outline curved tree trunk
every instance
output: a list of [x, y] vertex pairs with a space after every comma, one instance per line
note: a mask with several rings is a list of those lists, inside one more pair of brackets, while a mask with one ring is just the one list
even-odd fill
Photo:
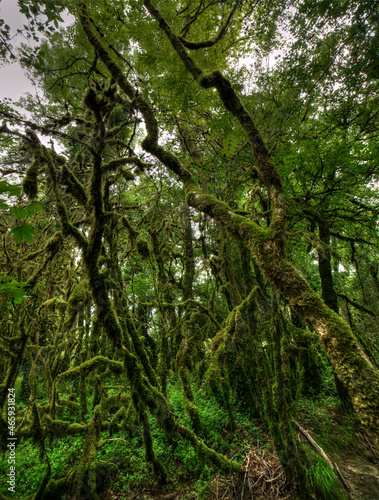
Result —
[[263, 273], [275, 289], [283, 295], [297, 314], [301, 316], [319, 335], [328, 353], [329, 358], [338, 377], [347, 388], [354, 407], [379, 450], [379, 371], [366, 356], [349, 326], [333, 311], [328, 307], [322, 299], [312, 288], [290, 261], [287, 255], [285, 241], [286, 217], [286, 206], [281, 180], [274, 166], [270, 160], [267, 148], [249, 113], [229, 81], [218, 70], [206, 75], [195, 63], [180, 40], [172, 31], [162, 15], [149, 0], [144, 0], [144, 5], [148, 11], [157, 21], [186, 68], [201, 87], [216, 89], [221, 101], [225, 107], [239, 122], [245, 131], [255, 159], [255, 165], [267, 190], [271, 204], [272, 212], [271, 225], [265, 230], [246, 217], [234, 213], [230, 207], [213, 196], [203, 193], [191, 174], [174, 155], [158, 144], [158, 124], [152, 109], [147, 101], [135, 90], [94, 31], [84, 2], [79, 3], [81, 23], [88, 40], [96, 50], [97, 54], [121, 89], [135, 104], [142, 115], [146, 126], [147, 134], [141, 145], [143, 149], [153, 155], [181, 179], [186, 190], [188, 204], [218, 221], [237, 239], [242, 239], [250, 248], [252, 254]]

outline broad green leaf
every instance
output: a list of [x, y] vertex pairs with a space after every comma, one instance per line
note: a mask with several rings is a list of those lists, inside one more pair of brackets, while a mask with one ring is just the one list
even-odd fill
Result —
[[0, 280], [9, 282], [5, 283], [0, 282], [0, 294], [4, 293], [11, 299], [7, 303], [8, 306], [14, 303], [18, 304], [22, 302], [27, 297], [25, 287], [26, 289], [29, 285], [23, 282], [19, 282], [13, 277], [4, 275], [3, 273], [0, 273]]
[[27, 298], [27, 295], [25, 290], [18, 288], [7, 288], [3, 289], [0, 289], [0, 292], [6, 293], [9, 296], [10, 300], [7, 304], [8, 306], [12, 302], [18, 304], [22, 302], [23, 300]]
[[[3, 281], [11, 281], [11, 282], [16, 280], [15, 278], [11, 276], [7, 276], [3, 273], [0, 273], [0, 280]], [[0, 289], [3, 284], [4, 283], [0, 283]]]
[[20, 187], [8, 184], [6, 181], [0, 181], [0, 193], [8, 192], [9, 193], [12, 195], [16, 196], [20, 194], [21, 193], [21, 189]]
[[37, 201], [33, 201], [32, 203], [21, 209], [14, 207], [10, 210], [10, 213], [15, 215], [18, 220], [20, 220], [27, 216], [28, 217], [29, 217], [33, 216], [35, 212], [44, 210], [43, 209], [43, 205], [42, 203]]
[[18, 245], [23, 240], [24, 240], [31, 243], [33, 241], [33, 237], [37, 234], [34, 228], [29, 224], [23, 224], [22, 226], [18, 226], [12, 229], [11, 231], [14, 237], [15, 243]]

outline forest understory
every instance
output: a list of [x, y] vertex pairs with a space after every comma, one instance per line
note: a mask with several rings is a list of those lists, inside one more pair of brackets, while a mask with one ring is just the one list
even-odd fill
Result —
[[[195, 397], [203, 425], [205, 440], [207, 444], [217, 451], [244, 465], [245, 469], [241, 476], [222, 475], [212, 468], [199, 462], [193, 448], [182, 440], [176, 443], [170, 443], [155, 423], [151, 422], [152, 435], [155, 443], [155, 454], [169, 474], [167, 484], [160, 484], [144, 457], [142, 436], [139, 427], [132, 424], [122, 431], [118, 430], [110, 434], [109, 429], [102, 429], [98, 451], [99, 468], [96, 473], [98, 500], [130, 500], [134, 499], [153, 500], [227, 500], [248, 499], [288, 500], [293, 499], [290, 486], [265, 426], [250, 407], [248, 393], [234, 408], [234, 429], [230, 430], [230, 421], [221, 396], [208, 388], [200, 388]], [[333, 387], [329, 373], [319, 394], [301, 398], [296, 415], [296, 422], [320, 447], [322, 452], [298, 429], [297, 437], [314, 461], [308, 473], [308, 480], [315, 486], [320, 498], [332, 500], [375, 500], [379, 498], [379, 458], [364, 430], [352, 413], [342, 406]], [[17, 444], [18, 467], [17, 498], [24, 499], [37, 490], [47, 468], [40, 462], [39, 453], [29, 438]], [[47, 442], [46, 447], [52, 468], [51, 479], [58, 481], [77, 465], [83, 450], [85, 438], [61, 436]], [[168, 390], [174, 413], [182, 416], [184, 424], [191, 424], [185, 414], [180, 383], [174, 380], [169, 383]], [[26, 398], [22, 391], [23, 381], [20, 376], [16, 382], [17, 400], [21, 401]], [[0, 464], [0, 474], [6, 476], [7, 463], [4, 459]], [[72, 499], [63, 491], [54, 499], [67, 500]], [[1, 487], [0, 492], [6, 493], [7, 488]]]

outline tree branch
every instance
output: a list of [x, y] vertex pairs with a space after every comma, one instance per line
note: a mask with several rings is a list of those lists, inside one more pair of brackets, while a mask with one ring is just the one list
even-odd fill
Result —
[[350, 299], [345, 295], [340, 293], [336, 294], [343, 299], [348, 303], [358, 310], [365, 313], [369, 314], [371, 316], [375, 317], [377, 316], [374, 312], [370, 310]]
[[197, 50], [203, 48], [207, 48], [211, 47], [221, 40], [225, 34], [228, 27], [235, 12], [240, 3], [240, 0], [236, 0], [234, 5], [225, 23], [221, 28], [218, 34], [214, 40], [210, 40], [201, 42], [192, 42], [188, 41], [183, 37], [179, 36], [178, 38], [187, 49], [192, 50]]

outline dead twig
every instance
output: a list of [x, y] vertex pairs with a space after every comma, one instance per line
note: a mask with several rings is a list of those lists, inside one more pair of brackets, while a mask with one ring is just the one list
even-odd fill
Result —
[[287, 500], [290, 498], [285, 474], [283, 469], [275, 452], [268, 453], [257, 446], [253, 446], [248, 451], [245, 458], [244, 472], [243, 476], [231, 478], [217, 478], [217, 497], [222, 499], [226, 498], [230, 499], [241, 500], [245, 497], [252, 498], [263, 497], [268, 500]]
[[328, 464], [332, 469], [336, 471], [344, 487], [350, 492], [350, 487], [344, 478], [341, 472], [336, 463], [332, 462], [321, 447], [315, 441], [305, 429], [294, 419], [292, 420], [297, 428], [310, 443], [319, 454]]

